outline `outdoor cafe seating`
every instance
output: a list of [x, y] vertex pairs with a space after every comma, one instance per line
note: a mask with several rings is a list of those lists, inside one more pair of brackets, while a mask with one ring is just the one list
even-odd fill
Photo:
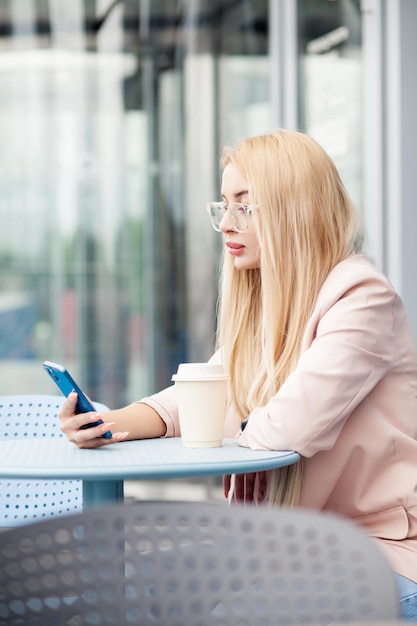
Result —
[[172, 626], [275, 626], [279, 624], [309, 624], [393, 622], [398, 618], [396, 581], [392, 571], [376, 544], [351, 522], [326, 513], [285, 509], [267, 506], [229, 506], [225, 503], [146, 501], [132, 504], [113, 504], [25, 525], [2, 533], [0, 539], [0, 625], [40, 624], [47, 626], [102, 624]]

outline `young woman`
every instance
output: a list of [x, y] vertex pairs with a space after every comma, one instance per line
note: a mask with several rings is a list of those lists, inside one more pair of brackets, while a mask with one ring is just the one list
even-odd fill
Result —
[[[387, 280], [360, 251], [361, 224], [332, 161], [321, 147], [305, 134], [282, 130], [271, 134], [244, 140], [233, 150], [226, 150], [223, 157], [222, 201], [207, 205], [215, 229], [222, 233], [225, 242], [218, 329], [218, 350], [212, 359], [221, 360], [230, 377], [229, 406], [224, 436], [237, 436], [240, 445], [256, 449], [294, 449], [302, 455], [302, 462], [272, 472], [225, 479], [226, 491], [233, 481], [233, 498], [334, 511], [359, 523], [369, 535], [376, 539], [397, 573], [401, 591], [403, 618], [417, 619], [417, 357], [402, 301]], [[76, 396], [69, 397], [60, 413], [62, 431], [79, 447], [96, 447], [128, 439], [179, 435], [178, 415], [172, 387], [124, 408], [107, 413], [104, 424], [88, 430], [79, 430], [86, 420], [96, 420], [96, 415], [74, 415]], [[110, 428], [117, 431], [109, 442], [99, 436]]]

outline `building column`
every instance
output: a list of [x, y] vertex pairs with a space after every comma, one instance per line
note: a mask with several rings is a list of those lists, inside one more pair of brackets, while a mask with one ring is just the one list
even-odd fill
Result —
[[417, 342], [417, 150], [417, 93], [416, 70], [417, 48], [417, 2], [413, 0], [385, 0], [386, 81], [385, 86], [386, 115], [385, 184], [386, 206], [386, 273], [402, 296], [410, 319], [415, 339]]

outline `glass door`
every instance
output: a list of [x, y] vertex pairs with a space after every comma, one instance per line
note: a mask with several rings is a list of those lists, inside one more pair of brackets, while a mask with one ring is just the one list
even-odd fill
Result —
[[362, 209], [363, 199], [363, 166], [362, 145], [363, 123], [362, 86], [362, 45], [360, 0], [298, 0], [298, 25], [299, 117], [300, 127], [320, 142], [334, 160], [345, 184], [357, 207]]
[[269, 125], [268, 44], [268, 0], [210, 0], [179, 2], [168, 0], [70, 0], [14, 0], [0, 5], [0, 358], [0, 394], [56, 392], [40, 365], [46, 359], [64, 363], [91, 397], [115, 408], [167, 385], [179, 361], [208, 359], [213, 348], [219, 240], [211, 229], [203, 204], [218, 197], [220, 147], [250, 133], [266, 131]]

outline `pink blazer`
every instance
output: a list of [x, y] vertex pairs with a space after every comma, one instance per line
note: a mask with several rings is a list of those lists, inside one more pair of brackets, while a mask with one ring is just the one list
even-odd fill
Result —
[[[337, 265], [324, 283], [303, 337], [302, 352], [297, 367], [276, 395], [265, 406], [252, 411], [245, 431], [240, 433], [240, 420], [231, 410], [226, 418], [225, 437], [237, 436], [240, 445], [256, 449], [290, 449], [298, 451], [305, 459], [305, 472], [300, 505], [308, 508], [329, 510], [358, 522], [369, 535], [376, 538], [397, 572], [417, 582], [417, 357], [411, 332], [402, 301], [385, 276], [379, 272], [365, 256], [357, 255], [349, 258]], [[167, 436], [179, 436], [178, 416], [173, 388], [142, 400], [155, 408], [167, 424]]]

